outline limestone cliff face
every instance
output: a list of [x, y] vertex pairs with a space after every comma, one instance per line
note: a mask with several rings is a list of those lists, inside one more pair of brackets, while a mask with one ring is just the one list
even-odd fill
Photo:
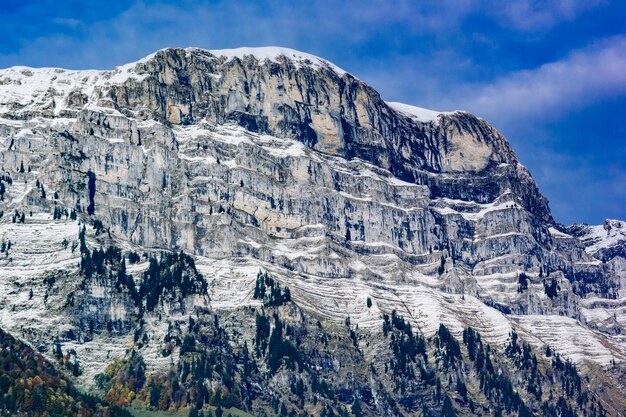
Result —
[[[483, 120], [462, 112], [440, 114], [427, 121], [386, 104], [375, 90], [324, 60], [288, 50], [208, 51], [196, 49], [164, 49], [136, 63], [107, 72], [9, 69], [4, 74], [3, 116], [17, 120], [3, 124], [5, 150], [0, 155], [5, 172], [15, 171], [25, 164], [47, 188], [55, 190], [62, 205], [86, 211], [89, 206], [119, 236], [143, 247], [176, 248], [206, 256], [251, 256], [306, 272], [336, 277], [359, 275], [346, 260], [355, 254], [394, 253], [406, 264], [422, 267], [436, 262], [443, 256], [455, 264], [454, 273], [470, 276], [527, 271], [556, 271], [571, 279], [588, 257], [580, 244], [567, 246], [566, 254], [552, 250], [562, 242], [548, 231], [553, 224], [545, 198], [502, 136]], [[273, 246], [276, 238], [294, 242], [304, 233], [324, 241], [322, 253], [339, 255], [325, 260], [290, 258]], [[450, 284], [478, 294], [478, 287], [470, 282]], [[53, 202], [35, 198], [26, 201], [50, 210]], [[544, 311], [543, 302], [529, 299], [529, 310]], [[37, 86], [24, 95], [22, 84]], [[52, 123], [41, 123], [39, 117], [51, 117]], [[93, 179], [95, 193], [90, 193], [89, 178]], [[604, 295], [614, 293], [609, 284]]]
[[[429, 172], [470, 173], [479, 174], [480, 185], [464, 194], [459, 193], [459, 198], [474, 198], [478, 202], [489, 202], [505, 191], [500, 181], [493, 181], [487, 172], [499, 164], [512, 164], [515, 168], [513, 184], [514, 191], [523, 196], [525, 207], [546, 221], [551, 220], [546, 202], [524, 168], [518, 166], [518, 161], [506, 140], [483, 120], [462, 112], [444, 115], [436, 123], [420, 123], [393, 110], [382, 100], [377, 92], [348, 73], [344, 73], [327, 63], [312, 65], [295, 60], [287, 53], [270, 60], [243, 53], [227, 58], [207, 51], [191, 49], [168, 49], [159, 52], [135, 67], [136, 73], [144, 76], [140, 79], [133, 79], [102, 92], [98, 100], [103, 104], [109, 103], [121, 111], [183, 125], [204, 121], [214, 124], [233, 122], [251, 131], [295, 139], [317, 151], [350, 159], [358, 158], [389, 170], [399, 178], [412, 182], [425, 183]], [[435, 193], [446, 184], [433, 188]]]
[[[375, 90], [324, 60], [288, 50], [208, 51], [196, 49], [167, 49], [110, 72], [14, 68], [0, 72], [0, 162], [4, 192], [0, 204], [0, 238], [15, 242], [11, 254], [0, 260], [4, 289], [52, 274], [65, 280], [68, 294], [42, 287], [41, 315], [31, 319], [42, 331], [31, 336], [33, 343], [47, 340], [56, 325], [44, 319], [51, 309], [74, 318], [75, 332], [84, 332], [91, 317], [98, 327], [115, 320], [128, 335], [133, 325], [131, 296], [116, 297], [112, 282], [78, 280], [77, 223], [100, 223], [105, 231], [87, 235], [88, 245], [116, 244], [124, 250], [151, 253], [180, 250], [196, 256], [209, 285], [210, 306], [228, 311], [252, 305], [250, 271], [269, 268], [277, 279], [290, 287], [295, 301], [310, 314], [343, 324], [347, 315], [375, 334], [382, 312], [402, 311], [426, 334], [433, 334], [439, 322], [445, 322], [458, 332], [468, 325], [481, 329], [493, 343], [503, 343], [513, 328], [537, 346], [558, 345], [575, 359], [602, 365], [626, 360], [622, 335], [626, 330], [624, 307], [626, 264], [620, 222], [610, 223], [610, 228], [562, 227], [553, 221], [545, 198], [504, 137], [485, 121], [465, 112], [443, 113], [424, 118], [418, 111], [385, 103]], [[0, 297], [2, 311], [24, 311], [30, 301]], [[103, 361], [93, 349], [83, 344], [85, 361]], [[373, 298], [376, 310], [362, 311], [366, 298]], [[186, 304], [205, 307], [207, 300], [200, 297]], [[13, 313], [1, 325], [17, 328]], [[185, 308], [169, 306], [166, 311], [183, 315]], [[133, 272], [137, 278], [148, 266], [144, 264]], [[376, 349], [367, 347], [366, 354], [375, 357]], [[157, 356], [150, 366], [161, 366]]]

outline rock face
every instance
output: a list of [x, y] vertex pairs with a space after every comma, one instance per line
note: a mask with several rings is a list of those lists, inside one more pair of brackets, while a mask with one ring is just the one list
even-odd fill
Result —
[[[386, 351], [377, 343], [369, 343], [381, 335], [385, 315], [396, 311], [428, 338], [437, 333], [441, 322], [457, 336], [470, 326], [496, 347], [505, 345], [512, 330], [536, 349], [550, 347], [605, 383], [604, 404], [614, 416], [621, 413], [626, 345], [622, 335], [626, 332], [626, 226], [621, 221], [607, 221], [604, 226], [560, 226], [553, 221], [545, 198], [504, 137], [483, 120], [465, 112], [437, 113], [397, 103], [385, 103], [376, 91], [353, 76], [319, 58], [284, 48], [230, 50], [168, 49], [112, 71], [75, 71], [16, 67], [0, 71], [0, 140], [1, 192], [0, 325], [45, 350], [57, 336], [90, 368], [80, 377], [83, 384], [94, 385], [93, 376], [125, 352], [120, 341], [130, 342], [152, 371], [165, 371], [171, 360], [162, 355], [165, 338], [172, 336], [172, 324], [202, 310], [224, 315], [230, 346], [219, 351], [236, 359], [245, 340], [252, 346], [260, 338], [249, 309], [263, 309], [252, 294], [259, 268], [291, 291], [291, 301], [275, 314], [311, 333], [315, 319], [325, 325], [356, 330], [355, 348], [337, 347], [338, 355], [362, 355], [362, 365], [351, 384], [341, 372], [336, 379], [350, 387], [349, 402], [361, 397], [368, 413], [411, 413], [419, 407], [409, 402], [395, 409], [374, 408], [382, 393], [353, 394], [368, 385], [367, 364]], [[149, 279], [161, 276], [147, 257], [166, 250], [194, 255], [196, 267], [208, 286], [191, 292], [168, 281], [154, 310], [146, 309]], [[127, 267], [131, 281], [122, 280], [120, 261], [135, 252], [145, 256]], [[259, 413], [269, 394], [265, 391], [244, 407]], [[270, 391], [281, 398], [284, 379], [269, 380]], [[221, 339], [220, 325], [205, 331]], [[469, 413], [466, 402], [457, 399], [454, 405]], [[84, 269], [95, 258], [95, 273]]]

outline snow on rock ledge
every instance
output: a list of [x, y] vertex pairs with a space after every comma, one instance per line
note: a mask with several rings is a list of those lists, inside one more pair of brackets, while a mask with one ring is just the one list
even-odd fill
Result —
[[457, 112], [440, 112], [415, 106], [402, 103], [398, 102], [386, 102], [386, 104], [394, 110], [403, 114], [413, 119], [423, 123], [428, 123], [433, 122], [437, 123], [439, 116], [451, 115]]
[[284, 57], [291, 61], [298, 68], [302, 66], [311, 66], [314, 68], [329, 68], [341, 76], [348, 73], [334, 64], [317, 56], [285, 47], [270, 46], [268, 47], [244, 47], [232, 49], [227, 49], [205, 50], [198, 48], [186, 48], [186, 51], [201, 51], [208, 52], [218, 57], [225, 57], [229, 60], [235, 58], [243, 59], [247, 56], [252, 56], [261, 61], [268, 60], [274, 62], [279, 62], [278, 57]]

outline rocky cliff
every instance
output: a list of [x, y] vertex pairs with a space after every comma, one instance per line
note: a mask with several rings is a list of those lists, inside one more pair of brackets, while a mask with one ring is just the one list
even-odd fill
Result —
[[[462, 414], [523, 413], [525, 408], [514, 402], [508, 407], [484, 389], [482, 368], [469, 372], [476, 345], [466, 329], [477, 332], [495, 349], [510, 349], [498, 368], [507, 375], [528, 412], [552, 415], [545, 404], [567, 397], [554, 383], [567, 376], [550, 373], [555, 351], [587, 377], [575, 395], [592, 399], [579, 401], [577, 412], [596, 413], [595, 399], [614, 416], [623, 411], [626, 315], [625, 224], [608, 220], [604, 226], [563, 226], [553, 222], [547, 201], [504, 137], [485, 121], [465, 112], [439, 113], [398, 103], [385, 103], [374, 89], [332, 64], [313, 56], [279, 47], [231, 50], [167, 49], [111, 71], [77, 71], [15, 67], [0, 71], [0, 142], [1, 190], [0, 325], [52, 357], [56, 343], [83, 364], [78, 380], [121, 404], [118, 384], [150, 407], [180, 407], [192, 404], [198, 391], [224, 392], [237, 399], [235, 406], [257, 414], [288, 411], [316, 414], [352, 410], [366, 414], [423, 415], [452, 409]], [[177, 398], [167, 371], [215, 354], [231, 366], [228, 377], [215, 371], [182, 385], [195, 390]], [[414, 354], [410, 373], [389, 338], [425, 344], [422, 360]], [[138, 355], [147, 370], [145, 385], [129, 386], [119, 363], [137, 367]], [[465, 338], [455, 366], [444, 366], [449, 328], [451, 340]], [[290, 296], [266, 299], [258, 290], [266, 276]], [[518, 365], [527, 345], [548, 368], [543, 371]], [[149, 401], [151, 386], [165, 386], [172, 391], [167, 403]], [[530, 372], [543, 375], [538, 395], [520, 381]], [[299, 402], [289, 398], [290, 384], [303, 384]], [[407, 375], [423, 370], [417, 384]], [[459, 381], [469, 387], [470, 395], [458, 390]], [[302, 349], [295, 358], [287, 344]], [[195, 344], [184, 347], [188, 335]]]

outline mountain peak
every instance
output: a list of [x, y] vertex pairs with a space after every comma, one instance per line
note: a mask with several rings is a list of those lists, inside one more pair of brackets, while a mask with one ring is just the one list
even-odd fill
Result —
[[[207, 52], [219, 57], [226, 57], [227, 59], [238, 58], [242, 59], [247, 56], [253, 56], [260, 61], [269, 60], [275, 62], [280, 57], [284, 57], [297, 65], [310, 65], [314, 67], [323, 67], [331, 69], [340, 75], [346, 74], [346, 71], [329, 61], [315, 55], [285, 47], [273, 46], [265, 47], [243, 47], [231, 49], [224, 49], [208, 50]], [[192, 50], [196, 48], [188, 48], [185, 50]]]
[[217, 58], [224, 58], [228, 61], [235, 59], [243, 60], [247, 57], [253, 57], [260, 63], [267, 61], [279, 63], [281, 58], [288, 60], [298, 68], [303, 67], [310, 67], [315, 69], [324, 68], [334, 71], [337, 75], [342, 76], [348, 72], [327, 60], [312, 54], [285, 47], [277, 46], [263, 46], [261, 47], [243, 47], [227, 49], [207, 49], [195, 47], [175, 48], [164, 48], [134, 63], [127, 65], [132, 65], [145, 62], [155, 57], [157, 54], [169, 51], [178, 51], [183, 50], [188, 54], [198, 53], [203, 54], [210, 54]]

